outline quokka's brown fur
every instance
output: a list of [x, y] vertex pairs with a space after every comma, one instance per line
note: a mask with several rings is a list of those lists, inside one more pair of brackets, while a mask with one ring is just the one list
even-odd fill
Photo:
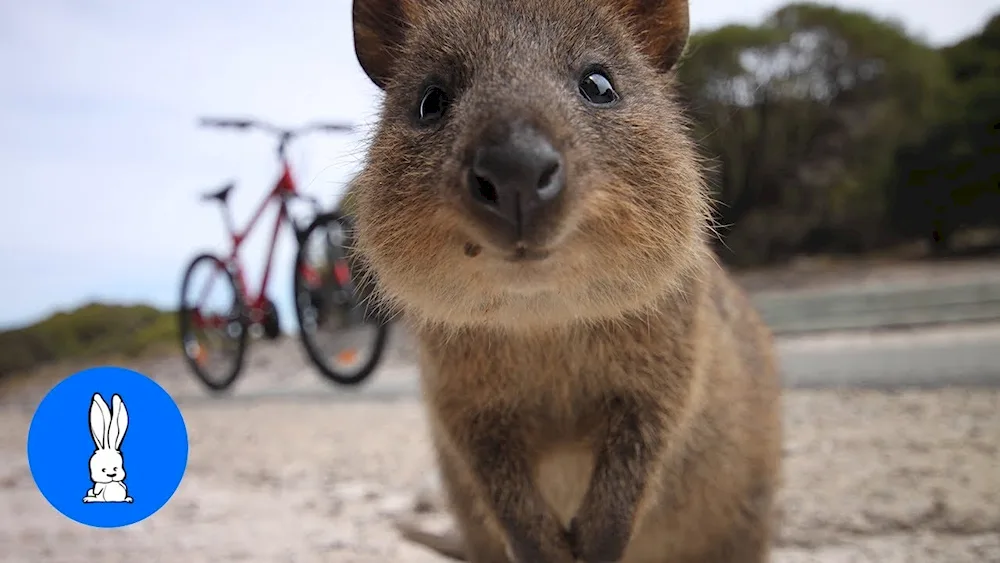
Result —
[[[357, 178], [357, 246], [384, 306], [400, 312], [419, 341], [422, 387], [445, 491], [463, 542], [464, 557], [474, 563], [554, 563], [583, 562], [759, 563], [767, 560], [772, 529], [772, 504], [780, 473], [780, 386], [771, 336], [741, 291], [716, 262], [709, 247], [710, 207], [695, 149], [674, 96], [673, 70], [687, 44], [688, 20], [686, 0], [354, 0], [355, 47], [362, 68], [386, 94], [364, 168]], [[566, 192], [545, 218], [545, 228], [531, 243], [549, 253], [543, 260], [510, 260], [511, 248], [468, 210], [469, 156], [481, 139], [527, 123], [560, 151]], [[584, 102], [577, 84], [591, 68], [602, 68], [620, 97], [610, 108]], [[418, 120], [418, 109], [429, 84], [447, 93], [445, 110], [431, 123]]]

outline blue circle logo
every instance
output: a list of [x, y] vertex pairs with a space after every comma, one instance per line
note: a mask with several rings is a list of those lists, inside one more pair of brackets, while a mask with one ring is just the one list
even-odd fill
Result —
[[179, 485], [187, 465], [188, 439], [186, 427], [177, 405], [165, 390], [151, 379], [134, 371], [117, 367], [98, 367], [79, 372], [62, 381], [47, 394], [36, 409], [28, 431], [27, 450], [30, 471], [40, 492], [53, 507], [68, 518], [89, 526], [107, 528], [127, 526], [151, 516], [169, 500]]

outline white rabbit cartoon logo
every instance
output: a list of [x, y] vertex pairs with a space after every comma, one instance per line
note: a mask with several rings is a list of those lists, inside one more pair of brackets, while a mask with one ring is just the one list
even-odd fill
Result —
[[90, 475], [94, 485], [87, 492], [82, 502], [133, 502], [124, 483], [125, 473], [124, 463], [120, 448], [128, 426], [128, 416], [125, 404], [118, 394], [112, 395], [111, 410], [99, 393], [94, 393], [89, 414], [90, 431], [95, 445], [95, 451], [89, 461]]

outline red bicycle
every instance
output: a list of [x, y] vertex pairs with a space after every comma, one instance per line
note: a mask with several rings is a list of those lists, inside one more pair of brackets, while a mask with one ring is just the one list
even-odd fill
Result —
[[[235, 185], [230, 183], [202, 196], [202, 200], [220, 203], [226, 228], [231, 239], [229, 253], [223, 257], [206, 251], [193, 258], [186, 269], [181, 286], [179, 317], [180, 334], [184, 355], [192, 371], [209, 390], [219, 392], [229, 388], [241, 374], [249, 335], [274, 340], [281, 334], [278, 310], [267, 294], [273, 255], [279, 231], [286, 221], [292, 226], [298, 246], [293, 281], [294, 296], [300, 339], [308, 355], [321, 374], [339, 385], [355, 385], [368, 378], [380, 361], [387, 338], [387, 325], [362, 307], [353, 283], [347, 248], [349, 221], [334, 212], [324, 213], [317, 198], [297, 192], [285, 148], [294, 139], [311, 131], [344, 132], [353, 130], [350, 125], [315, 123], [296, 129], [286, 129], [255, 120], [207, 119], [201, 121], [202, 126], [242, 130], [257, 129], [276, 135], [278, 139], [277, 154], [280, 165], [280, 176], [243, 230], [236, 230], [227, 201]], [[277, 204], [278, 209], [259, 290], [253, 296], [248, 290], [239, 253], [241, 247], [270, 204]], [[289, 203], [297, 199], [310, 202], [314, 213], [312, 221], [305, 227], [289, 213]], [[327, 351], [321, 335], [332, 332], [331, 343], [348, 346], [332, 353]], [[213, 302], [211, 292], [222, 278], [223, 297]], [[218, 375], [211, 372], [217, 360], [225, 360], [227, 365]], [[195, 282], [202, 269], [207, 269], [207, 278], [202, 285]], [[319, 246], [318, 256], [312, 257], [308, 251]], [[374, 328], [375, 335], [367, 334], [366, 329]]]

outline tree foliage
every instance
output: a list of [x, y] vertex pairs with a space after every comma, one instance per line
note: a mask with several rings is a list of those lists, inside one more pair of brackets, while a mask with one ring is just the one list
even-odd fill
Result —
[[904, 235], [929, 236], [937, 251], [947, 251], [949, 242], [958, 229], [970, 226], [1000, 224], [1000, 99], [1000, 13], [989, 21], [982, 31], [942, 51], [954, 86], [953, 102], [925, 138], [901, 148], [897, 156], [898, 176], [894, 189], [891, 219], [895, 228]]
[[[996, 150], [997, 105], [1000, 95], [997, 61], [997, 17], [982, 32], [952, 47], [937, 50], [909, 36], [900, 25], [864, 13], [809, 3], [794, 3], [779, 9], [758, 26], [732, 25], [692, 36], [688, 54], [678, 70], [684, 93], [695, 121], [694, 132], [711, 160], [722, 244], [719, 249], [723, 259], [740, 265], [781, 260], [800, 253], [868, 251], [903, 238], [924, 235], [935, 220], [956, 228], [974, 214], [968, 203], [996, 190], [995, 166], [986, 162]], [[989, 214], [980, 206], [977, 225], [988, 222]]]

